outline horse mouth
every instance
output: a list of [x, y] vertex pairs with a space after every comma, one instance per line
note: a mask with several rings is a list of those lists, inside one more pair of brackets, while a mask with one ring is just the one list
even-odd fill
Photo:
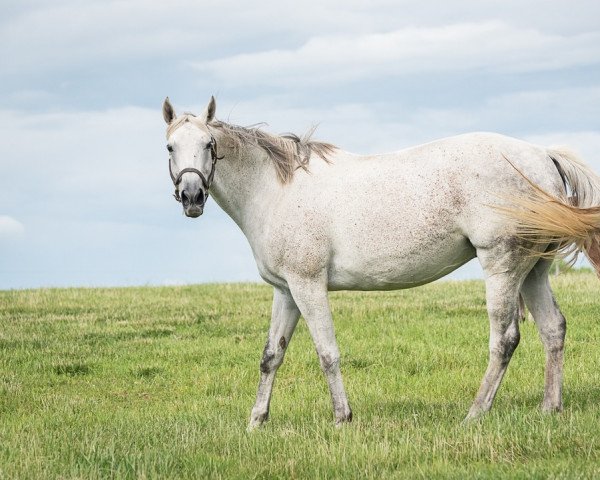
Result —
[[184, 208], [184, 214], [188, 217], [192, 218], [196, 218], [202, 215], [203, 211], [203, 206], [193, 205], [186, 208]]

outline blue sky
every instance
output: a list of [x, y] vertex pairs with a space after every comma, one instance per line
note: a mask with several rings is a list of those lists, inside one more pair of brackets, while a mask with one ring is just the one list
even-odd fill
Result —
[[[170, 2], [133, 1], [27, 0], [0, 5], [0, 146], [0, 289], [57, 286], [142, 285], [251, 280], [259, 279], [249, 246], [233, 222], [211, 201], [201, 218], [187, 220], [174, 200], [167, 168], [161, 102], [168, 94], [178, 110], [201, 110], [212, 93], [218, 98], [217, 117], [239, 124], [268, 123], [270, 131], [302, 131], [318, 122], [317, 136], [353, 152], [368, 153], [395, 150], [444, 136], [478, 130], [496, 131], [546, 145], [569, 144], [600, 172], [600, 3], [596, 1], [390, 1], [355, 1], [251, 2], [178, 0]], [[476, 264], [468, 264], [454, 278], [480, 275]]]

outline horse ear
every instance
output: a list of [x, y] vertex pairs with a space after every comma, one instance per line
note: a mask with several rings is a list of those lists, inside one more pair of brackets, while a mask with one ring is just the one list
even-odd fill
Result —
[[203, 119], [204, 123], [208, 123], [214, 119], [214, 117], [216, 109], [216, 102], [214, 96], [211, 96], [210, 100], [201, 117]]
[[170, 124], [175, 118], [176, 117], [174, 109], [170, 102], [168, 97], [166, 97], [163, 104], [163, 110], [162, 108], [164, 120], [168, 124]]

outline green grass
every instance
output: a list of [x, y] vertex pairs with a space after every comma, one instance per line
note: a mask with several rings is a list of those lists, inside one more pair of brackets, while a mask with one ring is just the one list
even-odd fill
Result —
[[600, 284], [591, 274], [569, 274], [554, 280], [557, 297], [568, 321], [565, 379], [565, 411], [559, 415], [542, 415], [539, 410], [543, 387], [543, 350], [533, 323], [522, 324], [522, 338], [490, 415], [475, 424], [461, 425], [487, 364], [488, 327], [482, 282], [444, 282], [406, 291], [383, 293], [338, 293], [331, 295], [346, 387], [354, 413], [354, 423], [339, 429], [334, 428], [328, 391], [305, 325], [300, 323], [275, 386], [270, 420], [263, 429], [249, 434], [245, 431], [258, 380], [258, 366], [269, 322], [271, 290], [265, 286], [239, 284], [160, 288], [96, 289], [61, 289], [0, 292], [0, 478], [482, 478], [591, 478], [600, 476]]

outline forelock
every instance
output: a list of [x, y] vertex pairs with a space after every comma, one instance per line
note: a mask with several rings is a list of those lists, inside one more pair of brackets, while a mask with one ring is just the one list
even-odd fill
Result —
[[185, 112], [185, 113], [176, 118], [170, 123], [168, 125], [166, 131], [166, 135], [167, 141], [171, 136], [178, 128], [187, 123], [190, 123], [197, 127], [201, 130], [208, 132], [206, 125], [197, 117], [189, 112]]

